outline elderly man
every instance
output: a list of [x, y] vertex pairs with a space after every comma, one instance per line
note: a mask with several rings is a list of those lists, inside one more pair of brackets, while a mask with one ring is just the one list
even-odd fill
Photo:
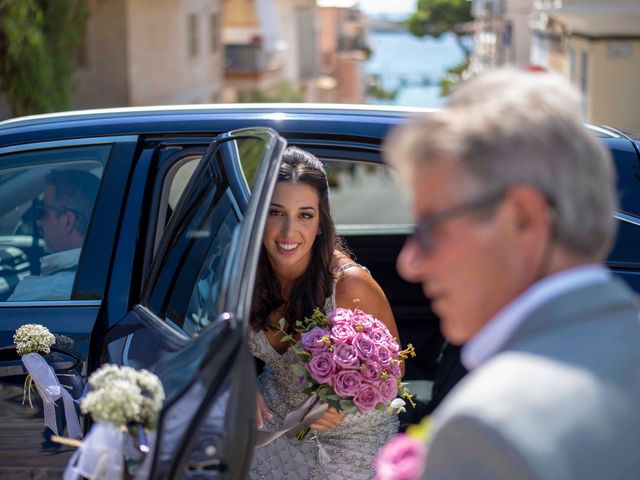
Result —
[[581, 96], [568, 84], [557, 76], [504, 70], [481, 75], [461, 86], [441, 112], [416, 119], [394, 132], [387, 145], [387, 156], [412, 188], [416, 229], [398, 258], [398, 270], [405, 279], [421, 283], [440, 319], [443, 335], [454, 344], [463, 344], [462, 361], [472, 372], [463, 379], [435, 412], [425, 477], [429, 479], [628, 479], [640, 476], [640, 324], [633, 292], [602, 265], [615, 235], [615, 221], [611, 216], [616, 204], [612, 163], [606, 150], [581, 123]]
[[75, 273], [99, 183], [99, 179], [93, 174], [83, 171], [63, 170], [59, 171], [53, 170], [45, 178], [47, 185], [40, 205], [36, 207], [37, 225], [41, 228], [46, 247], [51, 253], [41, 258], [41, 275], [33, 275], [23, 278], [7, 301], [57, 300], [70, 299]]

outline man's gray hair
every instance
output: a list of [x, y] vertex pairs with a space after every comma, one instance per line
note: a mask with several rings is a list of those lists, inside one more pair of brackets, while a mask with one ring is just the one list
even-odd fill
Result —
[[89, 172], [77, 170], [53, 170], [45, 176], [45, 182], [54, 188], [54, 196], [57, 206], [67, 208], [73, 211], [76, 216], [76, 228], [80, 234], [85, 235], [87, 231], [89, 222], [93, 208], [93, 206], [100, 182], [99, 178]]
[[398, 169], [403, 177], [410, 178], [423, 166], [440, 161], [455, 161], [467, 178], [461, 178], [461, 186], [477, 194], [481, 192], [501, 192], [516, 184], [525, 184], [535, 187], [545, 195], [554, 213], [554, 233], [556, 241], [569, 252], [600, 260], [607, 255], [616, 232], [616, 220], [611, 216], [616, 207], [615, 176], [609, 150], [582, 124], [582, 96], [565, 80], [554, 74], [525, 72], [512, 69], [502, 69], [480, 75], [460, 85], [440, 111], [416, 118], [394, 130], [387, 141], [385, 152], [387, 161]]

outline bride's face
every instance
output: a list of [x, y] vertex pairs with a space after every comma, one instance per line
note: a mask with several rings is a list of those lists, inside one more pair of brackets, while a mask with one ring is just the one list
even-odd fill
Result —
[[293, 270], [293, 273], [302, 274], [307, 267], [311, 258], [313, 245], [319, 230], [319, 195], [313, 187], [303, 183], [277, 182], [270, 206], [264, 234], [263, 242], [274, 270]]

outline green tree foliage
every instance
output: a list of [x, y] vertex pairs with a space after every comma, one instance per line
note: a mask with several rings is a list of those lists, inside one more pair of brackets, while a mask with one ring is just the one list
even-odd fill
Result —
[[12, 115], [17, 116], [61, 110], [68, 108], [73, 86], [73, 81], [87, 13], [86, 0], [0, 0], [0, 88], [11, 109]]
[[289, 81], [282, 81], [267, 90], [246, 90], [238, 92], [238, 103], [265, 103], [288, 102], [292, 103], [303, 102], [304, 100], [303, 94]]
[[470, 55], [469, 47], [464, 43], [464, 37], [468, 36], [469, 32], [463, 28], [464, 24], [473, 20], [471, 13], [471, 1], [467, 0], [418, 0], [416, 12], [406, 21], [406, 25], [411, 33], [420, 37], [429, 35], [437, 38], [444, 33], [449, 32], [454, 34], [457, 41], [458, 45], [464, 53], [466, 59], [468, 60]]

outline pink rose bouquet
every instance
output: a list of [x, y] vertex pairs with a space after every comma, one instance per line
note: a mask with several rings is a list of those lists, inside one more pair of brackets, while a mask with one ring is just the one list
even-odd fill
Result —
[[[401, 351], [398, 342], [383, 323], [374, 317], [358, 309], [339, 308], [327, 314], [316, 308], [311, 318], [296, 322], [295, 331], [300, 334], [300, 339], [289, 349], [303, 361], [296, 366], [305, 393], [317, 395], [320, 401], [340, 411], [349, 412], [366, 412], [373, 409], [403, 412], [406, 398], [413, 406], [412, 396], [401, 380], [402, 372], [401, 365], [403, 360], [415, 354], [412, 345]], [[293, 341], [292, 335], [285, 335], [283, 341]], [[280, 322], [280, 329], [284, 330], [284, 318]]]

